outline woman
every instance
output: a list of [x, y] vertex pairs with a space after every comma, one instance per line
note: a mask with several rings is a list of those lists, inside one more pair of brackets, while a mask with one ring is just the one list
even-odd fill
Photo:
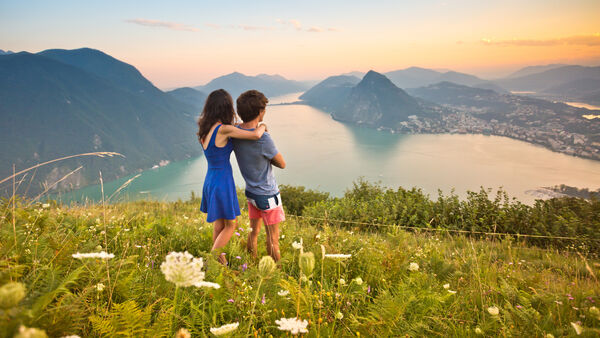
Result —
[[240, 210], [230, 162], [230, 155], [233, 149], [231, 138], [259, 140], [267, 128], [264, 124], [252, 131], [243, 130], [234, 126], [235, 114], [232, 98], [227, 91], [220, 89], [212, 92], [206, 100], [205, 105], [198, 122], [199, 130], [197, 134], [208, 163], [208, 168], [204, 183], [201, 205], [201, 211], [207, 214], [207, 222], [214, 223], [212, 251], [217, 253], [219, 262], [226, 265], [227, 261], [224, 254], [219, 254], [220, 249], [227, 244], [236, 228], [236, 217], [240, 215]]

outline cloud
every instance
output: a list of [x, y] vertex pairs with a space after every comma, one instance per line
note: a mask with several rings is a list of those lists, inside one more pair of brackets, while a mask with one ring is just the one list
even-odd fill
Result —
[[321, 32], [325, 31], [323, 29], [319, 27], [313, 26], [306, 30], [309, 32]]
[[173, 30], [182, 31], [186, 31], [195, 32], [200, 31], [198, 28], [178, 23], [162, 21], [157, 20], [145, 19], [138, 18], [136, 19], [129, 19], [125, 21], [127, 22], [143, 26], [165, 28]]
[[218, 24], [206, 23], [205, 26], [211, 28], [215, 29], [219, 29], [221, 28]]
[[276, 19], [276, 22], [286, 26], [291, 26], [297, 30], [299, 31], [302, 30], [302, 25], [300, 22], [300, 21], [293, 19], [288, 20], [280, 19]]
[[522, 46], [533, 47], [546, 46], [569, 45], [596, 46], [600, 46], [600, 33], [596, 33], [592, 35], [580, 35], [561, 38], [545, 39], [529, 39], [497, 40], [486, 38], [482, 38], [481, 41], [484, 45], [495, 46]]
[[246, 31], [250, 31], [267, 30], [272, 30], [275, 28], [262, 26], [243, 25], [238, 25], [233, 27], [234, 28], [242, 29]]

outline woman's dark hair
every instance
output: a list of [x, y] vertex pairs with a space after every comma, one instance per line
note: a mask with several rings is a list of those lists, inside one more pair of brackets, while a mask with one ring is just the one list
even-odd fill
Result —
[[219, 121], [224, 124], [230, 125], [234, 123], [235, 117], [235, 113], [232, 98], [228, 92], [223, 89], [219, 89], [210, 93], [207, 98], [202, 112], [198, 121], [198, 125], [199, 129], [197, 134], [199, 142], [208, 134], [212, 126]]

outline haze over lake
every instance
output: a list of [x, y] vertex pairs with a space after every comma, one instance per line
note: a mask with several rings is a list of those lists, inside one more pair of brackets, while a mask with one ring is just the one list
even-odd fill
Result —
[[[278, 148], [286, 159], [287, 166], [286, 170], [274, 169], [278, 183], [303, 186], [330, 192], [338, 197], [360, 177], [390, 187], [420, 187], [433, 198], [437, 197], [437, 189], [449, 194], [453, 187], [459, 196], [465, 196], [467, 190], [479, 190], [481, 186], [496, 189], [500, 187], [524, 203], [532, 203], [536, 198], [526, 191], [561, 184], [597, 190], [600, 186], [600, 162], [575, 157], [553, 152], [540, 146], [499, 136], [444, 134], [401, 135], [348, 125], [333, 120], [328, 113], [305, 105], [289, 105], [272, 105], [268, 107], [265, 120]], [[164, 200], [188, 199], [192, 190], [200, 195], [206, 170], [206, 160], [202, 157], [170, 164], [164, 167], [145, 171], [118, 197], [131, 199], [148, 198]], [[64, 201], [98, 200], [101, 196], [99, 186], [90, 186], [59, 197]], [[243, 188], [244, 184], [233, 154], [231, 158], [236, 185]], [[125, 178], [105, 184], [105, 194], [109, 195], [129, 178]], [[270, 104], [297, 101], [299, 93], [271, 99]]]

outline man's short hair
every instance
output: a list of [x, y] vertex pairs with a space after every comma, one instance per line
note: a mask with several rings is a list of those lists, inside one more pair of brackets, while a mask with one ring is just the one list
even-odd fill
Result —
[[248, 122], [253, 120], [258, 117], [261, 111], [267, 107], [268, 100], [264, 94], [256, 90], [248, 90], [240, 95], [236, 100], [237, 110], [238, 114], [244, 122]]

